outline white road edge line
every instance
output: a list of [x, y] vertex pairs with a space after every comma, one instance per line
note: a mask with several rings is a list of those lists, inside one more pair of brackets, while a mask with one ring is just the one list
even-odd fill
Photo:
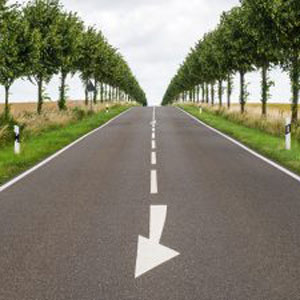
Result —
[[157, 163], [157, 159], [156, 152], [152, 152], [151, 159], [151, 163], [152, 165], [156, 165]]
[[156, 144], [155, 140], [152, 140], [152, 149], [155, 150], [156, 148]]
[[267, 158], [253, 150], [249, 148], [243, 144], [225, 134], [201, 121], [187, 112], [180, 108], [176, 108], [181, 111], [199, 123], [230, 141], [243, 149], [258, 158], [282, 172], [291, 177], [297, 181], [300, 182], [300, 176], [299, 176], [291, 171], [271, 160]]
[[58, 151], [35, 166], [26, 171], [8, 182], [1, 186], [0, 187], [0, 193], [2, 192], [13, 185], [21, 180], [41, 167], [45, 165], [78, 143], [82, 141], [89, 136], [109, 125], [109, 124], [122, 116], [132, 110], [132, 108], [130, 108], [108, 121], [104, 124], [81, 137], [62, 149]]
[[151, 185], [150, 183], [151, 190], [151, 194], [158, 194], [158, 190], [157, 177], [157, 171], [155, 170], [151, 170]]

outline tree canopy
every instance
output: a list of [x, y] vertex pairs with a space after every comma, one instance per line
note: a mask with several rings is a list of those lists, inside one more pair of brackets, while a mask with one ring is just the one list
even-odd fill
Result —
[[[96, 86], [106, 84], [122, 93], [127, 95], [127, 98], [145, 105], [147, 104], [146, 96], [125, 60], [116, 48], [110, 45], [100, 30], [93, 27], [86, 27], [76, 13], [66, 11], [59, 0], [32, 0], [23, 5], [8, 5], [6, 0], [0, 0], [0, 82], [6, 89], [6, 111], [8, 112], [9, 105], [8, 101], [9, 89], [15, 80], [19, 78], [27, 78], [38, 86], [38, 103], [37, 110], [41, 114], [44, 97], [45, 84], [49, 82], [54, 75], [60, 74], [61, 80], [58, 105], [60, 109], [66, 109], [66, 82], [68, 75], [79, 73], [86, 89], [88, 81], [93, 80]], [[94, 101], [97, 101], [97, 88], [94, 94]]]
[[[262, 82], [261, 96], [262, 106], [262, 114], [266, 116], [266, 105], [269, 95], [269, 89], [272, 83], [268, 77], [268, 71], [273, 67], [279, 65], [290, 74], [292, 90], [292, 114], [293, 122], [297, 121], [298, 115], [299, 86], [300, 64], [299, 60], [300, 52], [300, 2], [296, 0], [241, 0], [241, 5], [234, 7], [229, 11], [222, 14], [218, 25], [216, 29], [204, 35], [188, 55], [176, 74], [171, 81], [167, 89], [162, 102], [165, 105], [171, 103], [179, 98], [184, 100], [186, 92], [192, 90], [197, 90], [201, 84], [203, 91], [205, 86], [214, 85], [217, 80], [219, 84], [219, 95], [220, 105], [222, 105], [223, 81], [227, 80], [228, 105], [229, 107], [232, 87], [232, 74], [240, 73], [240, 96], [241, 112], [244, 112], [244, 108], [247, 98], [245, 75], [252, 70], [261, 70]], [[211, 100], [213, 104], [214, 93], [212, 93]]]

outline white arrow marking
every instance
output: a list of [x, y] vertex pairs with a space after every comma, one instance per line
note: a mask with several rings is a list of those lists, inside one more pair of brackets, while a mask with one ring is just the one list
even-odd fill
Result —
[[137, 257], [135, 275], [135, 279], [156, 267], [166, 262], [179, 255], [179, 253], [169, 248], [159, 244], [160, 239], [162, 234], [166, 218], [167, 212], [167, 206], [151, 206], [150, 217], [150, 237], [149, 239], [139, 236], [138, 243]]
[[179, 253], [169, 248], [154, 242], [141, 236], [139, 236], [138, 244], [138, 248], [137, 261], [135, 273], [135, 278], [137, 278], [151, 270], [164, 263], [170, 260], [179, 255]]
[[167, 214], [167, 206], [160, 206], [156, 205], [158, 206], [151, 206], [150, 209], [150, 240], [155, 243], [159, 244], [161, 238], [165, 223]]

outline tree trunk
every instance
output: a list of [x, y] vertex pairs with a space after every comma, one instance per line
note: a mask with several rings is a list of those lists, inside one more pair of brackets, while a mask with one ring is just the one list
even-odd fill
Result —
[[240, 71], [240, 97], [241, 113], [243, 114], [245, 111], [245, 73], [242, 71]]
[[112, 97], [111, 92], [111, 87], [109, 84], [108, 89], [108, 96], [110, 103], [112, 99], [111, 95]]
[[299, 92], [300, 63], [298, 55], [296, 53], [292, 62], [291, 71], [290, 78], [291, 76], [292, 94], [292, 122], [295, 123], [297, 122], [298, 118], [298, 112]]
[[192, 97], [193, 103], [196, 103], [196, 90], [195, 86], [192, 90]]
[[202, 93], [202, 103], [206, 102], [205, 101], [205, 88], [204, 84], [201, 85]]
[[219, 106], [222, 107], [223, 103], [222, 96], [223, 98], [223, 93], [222, 80], [219, 80], [218, 82], [218, 86]]
[[267, 112], [267, 106], [268, 88], [267, 76], [268, 66], [266, 65], [265, 64], [262, 68], [262, 115], [265, 116], [266, 116]]
[[193, 104], [195, 101], [195, 97], [193, 96], [195, 96], [194, 92], [194, 88], [192, 89], [191, 90], [191, 95]]
[[105, 83], [102, 83], [101, 86], [101, 91], [102, 89], [101, 95], [102, 93], [101, 98], [102, 96], [102, 102], [105, 102]]
[[89, 100], [89, 93], [87, 88], [88, 84], [88, 78], [85, 82], [85, 105], [88, 106]]
[[61, 79], [60, 94], [60, 98], [58, 102], [59, 111], [60, 110], [65, 110], [66, 108], [66, 101], [65, 88], [66, 76], [67, 76], [63, 71], [61, 74]]
[[197, 103], [200, 103], [200, 85], [197, 85]]
[[231, 101], [232, 85], [232, 79], [230, 74], [228, 74], [227, 77], [227, 108], [230, 109], [231, 105]]
[[206, 102], [208, 105], [209, 101], [209, 86], [207, 82], [206, 84], [206, 88], [205, 86], [206, 92]]
[[11, 86], [7, 85], [5, 87], [5, 107], [4, 116], [7, 121], [9, 114], [9, 91], [10, 87]]
[[214, 106], [214, 102], [215, 98], [214, 100], [215, 96], [214, 83], [212, 83], [211, 86], [211, 105]]
[[94, 85], [95, 89], [93, 95], [93, 101], [95, 105], [97, 103], [98, 91], [98, 82], [95, 78], [94, 83]]
[[43, 100], [43, 81], [42, 77], [39, 77], [38, 80], [38, 98], [37, 113], [40, 114], [41, 114], [42, 110]]
[[114, 102], [117, 102], [116, 92], [116, 88], [114, 86], [113, 89], [113, 98]]
[[103, 103], [103, 84], [101, 81], [100, 86], [100, 102]]

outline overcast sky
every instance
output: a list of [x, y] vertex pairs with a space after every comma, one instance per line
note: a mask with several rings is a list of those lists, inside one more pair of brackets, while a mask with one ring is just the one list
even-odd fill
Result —
[[[239, 4], [238, 0], [125, 0], [61, 0], [67, 10], [77, 11], [86, 24], [95, 25], [102, 31], [112, 45], [118, 48], [125, 57], [145, 92], [150, 104], [159, 104], [165, 91], [166, 87], [190, 49], [203, 34], [217, 26], [221, 12]], [[273, 97], [271, 101], [289, 101], [290, 97], [288, 77], [277, 70], [272, 73], [272, 79], [276, 80], [276, 85], [272, 90]], [[36, 87], [25, 81], [18, 80], [12, 88], [11, 97], [13, 101], [33, 101], [36, 97]], [[82, 99], [84, 95], [80, 80], [76, 76], [68, 81], [70, 89], [68, 96], [73, 99]], [[248, 75], [247, 79], [249, 83], [250, 100], [259, 100], [259, 75], [254, 73]], [[58, 78], [54, 77], [47, 89], [48, 93], [53, 100], [57, 99], [58, 93]], [[235, 99], [237, 99], [238, 87], [237, 77], [235, 83]], [[3, 103], [3, 89], [0, 95]]]

